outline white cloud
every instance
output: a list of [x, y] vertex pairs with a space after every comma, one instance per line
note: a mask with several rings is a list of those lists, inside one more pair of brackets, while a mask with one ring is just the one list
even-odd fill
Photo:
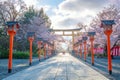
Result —
[[[54, 5], [54, 7], [47, 5], [39, 5], [39, 2], [36, 2], [40, 0], [26, 0], [24, 1], [28, 4], [26, 5], [36, 5], [38, 9], [39, 8], [43, 7], [45, 11], [48, 15], [50, 18], [52, 22], [52, 26], [54, 26], [54, 28], [75, 28], [77, 23], [80, 22], [84, 23], [85, 24], [89, 24], [89, 23], [92, 19], [92, 18], [96, 16], [97, 13], [111, 2], [113, 2], [114, 0], [65, 0], [56, 7]], [[119, 1], [120, 0], [116, 0], [115, 1]]]
[[49, 5], [45, 5], [40, 7], [43, 7], [44, 11], [46, 12], [50, 10], [51, 8], [51, 6]]
[[106, 4], [106, 0], [67, 0], [63, 1], [59, 6], [58, 4], [58, 8], [54, 8], [53, 11], [56, 15], [50, 17], [52, 21], [52, 26], [54, 26], [54, 28], [75, 28], [76, 24], [79, 22], [83, 22], [85, 24], [89, 24], [89, 23], [92, 19], [95, 15], [96, 17], [96, 12], [97, 14], [99, 10], [100, 11], [107, 3]]
[[34, 6], [39, 2], [36, 0], [24, 0], [24, 2], [28, 5], [26, 6], [30, 6], [34, 5]]
[[95, 9], [94, 10], [101, 8], [104, 4], [105, 6], [107, 2], [107, 0], [68, 0], [64, 1], [59, 5], [60, 9], [68, 11], [77, 11], [75, 10], [79, 11], [83, 10], [87, 8], [88, 9], [93, 9], [91, 10]]
[[34, 6], [35, 8], [39, 10], [41, 8], [43, 8], [45, 12], [49, 11], [51, 8], [51, 6], [49, 5], [42, 5], [40, 4], [40, 0], [24, 0], [24, 1], [28, 7], [30, 6]]

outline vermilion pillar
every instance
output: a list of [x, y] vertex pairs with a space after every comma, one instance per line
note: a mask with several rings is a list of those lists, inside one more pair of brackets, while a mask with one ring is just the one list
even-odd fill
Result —
[[50, 46], [50, 57], [52, 54], [52, 46]]
[[112, 32], [112, 30], [105, 30], [104, 32], [107, 37], [107, 48], [108, 60], [108, 69], [110, 74], [112, 74], [112, 63], [110, 50], [110, 36]]
[[111, 25], [115, 24], [115, 21], [113, 20], [101, 20], [102, 24], [101, 23], [101, 28], [104, 28], [104, 32], [107, 38], [107, 47], [108, 61], [108, 68], [109, 74], [112, 74], [112, 63], [111, 56], [110, 47], [111, 49], [110, 44], [110, 36], [112, 32], [112, 28], [113, 26]]
[[91, 46], [91, 56], [92, 60], [91, 58], [92, 65], [94, 65], [94, 48], [93, 45], [94, 47], [93, 40], [94, 42], [94, 37], [92, 36], [90, 36]]
[[13, 47], [13, 43], [14, 37], [16, 33], [13, 29], [13, 31], [8, 30], [8, 34], [10, 35], [9, 44], [9, 54], [8, 67], [8, 73], [11, 73], [12, 69], [12, 59]]
[[82, 43], [80, 43], [80, 56], [82, 59]]
[[73, 45], [73, 52], [75, 55], [76, 50], [75, 52], [75, 45]]
[[29, 37], [28, 39], [30, 43], [30, 50], [29, 61], [29, 65], [33, 64], [32, 63], [32, 45], [34, 38], [35, 37]]
[[87, 41], [87, 37], [82, 37], [84, 45], [84, 58], [85, 62], [86, 60], [87, 48], [86, 43], [87, 45], [86, 39]]
[[93, 66], [94, 64], [94, 44], [93, 43], [94, 39], [94, 35], [96, 35], [96, 32], [88, 32], [88, 34], [91, 44], [91, 62]]
[[78, 45], [77, 48], [77, 56], [79, 56], [78, 49]]
[[84, 59], [86, 62], [86, 56], [87, 50], [86, 45], [86, 41], [84, 41]]
[[16, 32], [20, 26], [19, 27], [18, 22], [14, 21], [10, 21], [6, 22], [7, 27], [6, 25], [7, 32], [9, 35], [10, 36], [9, 41], [9, 53], [8, 66], [8, 73], [11, 73], [12, 69], [12, 59], [13, 47], [13, 43], [14, 37], [16, 33]]

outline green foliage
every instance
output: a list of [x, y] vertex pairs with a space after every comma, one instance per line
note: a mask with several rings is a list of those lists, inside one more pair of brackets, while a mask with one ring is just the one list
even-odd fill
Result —
[[38, 54], [37, 53], [33, 53], [32, 57], [33, 56], [34, 57], [38, 57]]
[[2, 28], [0, 31], [0, 58], [8, 58], [8, 54], [9, 50], [8, 52], [9, 46], [9, 38], [4, 32]]
[[24, 24], [29, 24], [30, 23], [30, 19], [34, 18], [32, 17], [37, 15], [36, 14], [34, 7], [32, 6], [33, 7], [29, 7], [29, 9], [25, 12], [24, 13], [23, 19], [22, 20]]
[[[14, 51], [13, 56], [14, 59], [28, 59], [29, 57], [29, 51]], [[32, 56], [34, 57], [38, 57], [38, 54], [37, 53], [33, 53]]]
[[[14, 40], [14, 50], [21, 51], [29, 51], [29, 49], [30, 45], [28, 44], [30, 44], [28, 40], [26, 39], [19, 41]], [[33, 53], [36, 53], [37, 51], [37, 45], [35, 41], [33, 41], [33, 46], [32, 44], [33, 49]]]
[[29, 57], [29, 52], [24, 52], [18, 51], [14, 51], [13, 56], [14, 59], [28, 59]]
[[[19, 51], [17, 53], [16, 51], [13, 55], [13, 57], [18, 58], [20, 57], [15, 57], [20, 55], [21, 58], [22, 54], [24, 55], [22, 56], [27, 56], [27, 54], [23, 54], [23, 52], [28, 51], [29, 51], [29, 43], [26, 37], [26, 33], [28, 28], [29, 27], [21, 26], [19, 30], [14, 38], [14, 41], [13, 50]], [[39, 10], [35, 9], [32, 5], [32, 7], [29, 7], [29, 9], [21, 15], [23, 15], [23, 17], [21, 17], [20, 16], [19, 21], [21, 21], [22, 24], [21, 25], [24, 25], [29, 24], [30, 20], [35, 16], [35, 17], [39, 17], [43, 19], [45, 21], [42, 23], [48, 23], [50, 22], [49, 18], [44, 12], [43, 8], [42, 8]], [[8, 58], [9, 50], [9, 36], [5, 33], [7, 33], [5, 29], [0, 29], [0, 58]], [[37, 53], [36, 55], [37, 51], [37, 45], [35, 40], [33, 43], [33, 53], [36, 53], [32, 55], [35, 55], [36, 57]], [[21, 34], [20, 35], [20, 36], [17, 35]], [[22, 52], [19, 52], [20, 50]], [[20, 31], [22, 32], [19, 32]]]
[[23, 24], [29, 24], [31, 19], [34, 17], [39, 17], [43, 19], [44, 21], [44, 23], [48, 23], [50, 25], [48, 25], [50, 28], [51, 22], [49, 18], [44, 12], [43, 8], [42, 8], [39, 10], [36, 9], [32, 6], [30, 7], [29, 8], [26, 12], [24, 12], [23, 16], [20, 21], [22, 21]]
[[[29, 58], [29, 52], [26, 52], [17, 51], [13, 52], [13, 58], [16, 59], [25, 59]], [[8, 59], [9, 57], [9, 50], [5, 51], [5, 50], [1, 52], [3, 53], [0, 53], [0, 59]]]
[[37, 44], [33, 43], [33, 48], [32, 46], [33, 50], [33, 54], [34, 52], [36, 55], [37, 51]]
[[23, 18], [20, 20], [22, 20], [24, 24], [29, 24], [30, 22], [30, 18], [31, 20], [34, 16], [43, 18], [44, 14], [44, 13], [43, 9], [39, 10], [40, 11], [37, 10], [32, 6], [30, 7], [29, 8], [25, 13], [24, 11]]
[[9, 54], [9, 50], [1, 50], [0, 53], [0, 59], [8, 59]]
[[[29, 51], [14, 51], [13, 54], [13, 58], [16, 59], [28, 59], [29, 57]], [[1, 54], [0, 52], [0, 59], [8, 59], [9, 57], [9, 50], [6, 51], [5, 49]], [[33, 53], [33, 57], [37, 57], [39, 55], [37, 53]]]
[[21, 42], [17, 41], [14, 40], [14, 49], [18, 51], [29, 51], [29, 43], [27, 39], [23, 40], [19, 41]]

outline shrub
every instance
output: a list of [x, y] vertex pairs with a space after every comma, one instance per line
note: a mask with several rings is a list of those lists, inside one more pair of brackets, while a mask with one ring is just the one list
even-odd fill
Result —
[[5, 35], [3, 30], [0, 30], [0, 57], [1, 59], [6, 58], [8, 58], [9, 49], [8, 51], [9, 45], [9, 38], [6, 34]]
[[15, 51], [13, 54], [13, 58], [16, 59], [28, 59], [29, 57], [29, 52], [27, 52]]
[[7, 50], [1, 50], [0, 53], [0, 59], [7, 59], [9, 54], [9, 51]]
[[37, 53], [33, 53], [33, 57], [38, 57], [38, 54]]

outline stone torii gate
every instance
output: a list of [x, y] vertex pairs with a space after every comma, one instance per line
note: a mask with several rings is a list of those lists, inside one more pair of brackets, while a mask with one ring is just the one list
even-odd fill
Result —
[[[80, 30], [83, 28], [79, 28], [77, 29], [51, 29], [51, 31], [55, 33], [56, 32], [61, 32], [63, 33], [58, 35], [63, 36], [72, 36], [72, 46], [74, 50], [74, 38], [75, 36], [79, 36], [80, 34]], [[71, 34], [65, 34], [65, 32], [71, 32]], [[76, 32], [76, 33], [75, 34], [75, 32]]]

